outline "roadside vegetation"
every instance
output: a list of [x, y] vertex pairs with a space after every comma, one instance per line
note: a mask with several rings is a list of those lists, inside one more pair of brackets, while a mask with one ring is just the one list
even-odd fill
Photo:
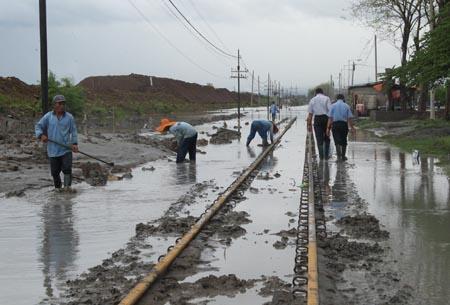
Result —
[[371, 130], [378, 129], [387, 132], [387, 135], [381, 138], [391, 144], [398, 147], [406, 152], [411, 153], [415, 150], [418, 150], [422, 156], [433, 156], [439, 158], [439, 164], [450, 176], [450, 122], [442, 119], [432, 120], [408, 120], [397, 122], [375, 122], [371, 120], [366, 119], [355, 122], [360, 129]]

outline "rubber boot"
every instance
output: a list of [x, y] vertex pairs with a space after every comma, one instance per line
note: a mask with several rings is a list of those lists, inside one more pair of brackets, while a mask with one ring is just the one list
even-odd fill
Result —
[[269, 144], [267, 140], [268, 139], [263, 139], [262, 145], [265, 146], [269, 146]]
[[342, 145], [341, 149], [342, 159], [343, 161], [347, 161], [346, 153], [346, 149], [347, 145]]
[[330, 157], [330, 143], [326, 142], [322, 145], [324, 145], [324, 157], [327, 161]]
[[322, 144], [323, 145], [318, 145], [318, 149], [319, 155], [320, 160], [323, 160], [324, 158], [324, 145]]
[[342, 157], [342, 152], [341, 150], [342, 146], [337, 144], [334, 146], [336, 146], [336, 150], [337, 158], [338, 161], [341, 161]]
[[72, 179], [72, 175], [70, 174], [64, 174], [64, 186], [65, 188], [68, 187], [70, 188], [71, 187]]

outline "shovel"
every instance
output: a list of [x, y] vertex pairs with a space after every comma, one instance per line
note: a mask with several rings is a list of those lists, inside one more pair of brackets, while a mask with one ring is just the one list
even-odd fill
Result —
[[[112, 167], [114, 167], [114, 163], [113, 162], [109, 162], [105, 161], [93, 156], [83, 152], [79, 151], [77, 152], [81, 154], [82, 154], [88, 157], [96, 160], [106, 164]], [[59, 145], [68, 149], [72, 150], [73, 149], [69, 146], [58, 142], [50, 139], [48, 139], [48, 143], [49, 142]]]

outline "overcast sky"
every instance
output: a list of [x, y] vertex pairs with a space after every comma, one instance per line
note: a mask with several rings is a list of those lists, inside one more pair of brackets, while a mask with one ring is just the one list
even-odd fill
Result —
[[[243, 90], [250, 90], [252, 69], [265, 82], [268, 73], [285, 87], [296, 86], [305, 89], [329, 80], [331, 74], [336, 80], [341, 70], [347, 80], [348, 73], [344, 71], [349, 60], [360, 59], [355, 72], [355, 84], [374, 80], [373, 31], [363, 27], [349, 16], [350, 0], [171, 0], [184, 15], [215, 45], [226, 52], [235, 54], [240, 49], [244, 63], [250, 71], [248, 79], [243, 81]], [[58, 77], [69, 76], [77, 82], [90, 75], [114, 75], [135, 73], [172, 78], [203, 84], [212, 83], [217, 87], [236, 88], [236, 80], [230, 80], [230, 70], [238, 65], [235, 59], [220, 55], [204, 42], [194, 36], [169, 10], [169, 0], [47, 0], [48, 45], [49, 67]], [[15, 76], [29, 83], [37, 83], [40, 77], [39, 36], [39, 13], [38, 0], [0, 1], [0, 76]], [[399, 52], [388, 43], [380, 41], [378, 45], [378, 70], [399, 64]]]

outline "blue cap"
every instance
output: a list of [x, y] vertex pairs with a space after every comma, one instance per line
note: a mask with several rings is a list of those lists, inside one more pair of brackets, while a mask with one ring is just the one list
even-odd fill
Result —
[[62, 95], [55, 95], [53, 98], [52, 102], [55, 103], [60, 102], [64, 102], [66, 101], [64, 96]]

